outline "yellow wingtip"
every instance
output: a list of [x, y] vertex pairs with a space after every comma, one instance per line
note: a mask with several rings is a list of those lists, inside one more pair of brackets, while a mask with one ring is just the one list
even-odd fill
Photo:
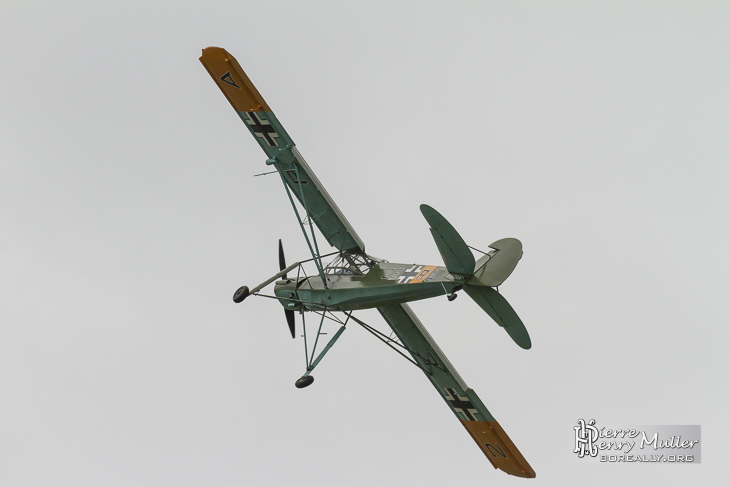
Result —
[[223, 48], [211, 46], [203, 49], [199, 59], [235, 110], [241, 112], [264, 111], [271, 111], [267, 104], [234, 57]]
[[497, 421], [470, 421], [460, 420], [495, 469], [499, 469], [510, 475], [526, 478], [535, 478], [536, 474], [506, 433]]

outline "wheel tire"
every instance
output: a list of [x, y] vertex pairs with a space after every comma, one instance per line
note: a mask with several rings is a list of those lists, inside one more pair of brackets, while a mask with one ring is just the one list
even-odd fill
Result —
[[233, 296], [233, 301], [236, 303], [241, 303], [249, 294], [249, 289], [247, 286], [243, 286], [236, 290], [236, 291]]
[[312, 384], [314, 380], [314, 377], [310, 375], [311, 376], [302, 377], [295, 382], [295, 387], [301, 389], [306, 387]]

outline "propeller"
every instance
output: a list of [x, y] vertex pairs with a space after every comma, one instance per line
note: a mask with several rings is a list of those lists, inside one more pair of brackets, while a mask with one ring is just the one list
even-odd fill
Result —
[[[279, 244], [278, 248], [279, 254], [279, 261], [280, 271], [282, 271], [286, 268], [286, 264], [283, 247], [281, 238], [280, 240], [279, 238]], [[286, 280], [287, 276], [285, 273], [282, 277]]]
[[292, 310], [285, 310], [285, 314], [286, 318], [292, 338], [295, 338], [295, 318], [294, 311]]
[[[295, 338], [295, 316], [294, 311], [289, 309], [285, 309], [285, 315], [287, 322], [292, 338]], [[286, 268], [286, 264], [283, 247], [281, 238], [279, 240], [279, 261], [280, 271], [282, 271]], [[286, 280], [287, 276], [285, 273], [282, 277]]]

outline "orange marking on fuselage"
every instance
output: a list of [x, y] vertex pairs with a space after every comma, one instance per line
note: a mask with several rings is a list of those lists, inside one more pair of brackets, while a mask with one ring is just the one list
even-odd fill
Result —
[[423, 269], [414, 278], [409, 281], [409, 284], [420, 283], [424, 282], [427, 277], [438, 267], [436, 266], [423, 266]]

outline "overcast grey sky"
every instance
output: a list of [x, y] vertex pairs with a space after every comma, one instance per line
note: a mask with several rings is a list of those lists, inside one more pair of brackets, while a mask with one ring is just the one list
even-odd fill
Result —
[[[730, 169], [730, 5], [726, 2], [570, 2], [384, 1], [366, 2], [109, 2], [4, 0], [0, 9], [0, 394], [0, 484], [13, 486], [496, 485], [685, 485], [719, 478], [730, 450], [727, 413]], [[279, 303], [257, 298], [235, 306], [230, 297], [240, 284], [254, 285], [277, 271], [276, 239], [283, 238], [289, 261], [307, 258], [307, 249], [277, 177], [251, 177], [267, 169], [264, 156], [198, 60], [202, 47], [223, 46], [238, 59], [373, 255], [393, 261], [442, 264], [418, 205], [425, 202], [440, 211], [475, 248], [507, 236], [523, 241], [525, 256], [501, 290], [521, 316], [532, 336], [533, 349], [522, 351], [470, 300], [433, 299], [412, 306], [467, 383], [477, 392], [537, 472], [536, 480], [516, 479], [494, 470], [419, 371], [358, 328], [349, 329], [315, 372], [316, 384], [302, 391], [292, 385], [305, 369], [301, 339], [291, 341]], [[701, 424], [702, 465], [577, 465], [571, 462], [572, 429], [579, 417], [607, 424]], [[376, 312], [358, 314], [385, 329]]]

